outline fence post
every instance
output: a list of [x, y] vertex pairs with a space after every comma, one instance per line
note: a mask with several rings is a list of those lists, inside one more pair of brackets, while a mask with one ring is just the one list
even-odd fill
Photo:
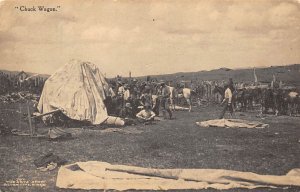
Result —
[[27, 104], [28, 118], [30, 130], [30, 133], [31, 137], [34, 135], [33, 130], [31, 118], [31, 113], [30, 112], [29, 105]]

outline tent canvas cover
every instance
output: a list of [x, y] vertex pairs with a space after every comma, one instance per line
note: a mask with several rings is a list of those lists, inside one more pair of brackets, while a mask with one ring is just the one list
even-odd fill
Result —
[[109, 86], [103, 75], [95, 64], [78, 60], [72, 60], [65, 65], [48, 78], [45, 83], [38, 105], [39, 112], [43, 114], [58, 109], [62, 111], [65, 115], [74, 120], [87, 121], [91, 122], [93, 124], [100, 124], [108, 118], [107, 110], [104, 103]]

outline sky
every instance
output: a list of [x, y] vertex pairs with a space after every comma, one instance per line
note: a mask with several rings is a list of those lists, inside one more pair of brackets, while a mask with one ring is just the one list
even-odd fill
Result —
[[[140, 0], [136, 1], [130, 0], [115, 1], [111, 0], [69, 0], [57, 1], [37, 0], [33, 1], [27, 0], [0, 0], [0, 69], [15, 70], [22, 70], [36, 73], [51, 74], [72, 59], [94, 62], [109, 78], [117, 75], [128, 76], [129, 71], [136, 76], [217, 69], [222, 67], [233, 68], [239, 68], [281, 65], [300, 63], [300, 0], [179, 0]], [[49, 7], [57, 7], [57, 12], [35, 12], [21, 11], [15, 7], [25, 6], [30, 7], [39, 5]]]

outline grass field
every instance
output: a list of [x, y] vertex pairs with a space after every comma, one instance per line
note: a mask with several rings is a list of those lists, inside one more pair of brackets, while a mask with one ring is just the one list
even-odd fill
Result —
[[[1, 191], [72, 191], [55, 188], [55, 183], [58, 169], [47, 172], [38, 171], [33, 163], [34, 159], [48, 152], [52, 152], [71, 163], [82, 161], [104, 161], [114, 164], [121, 164], [157, 168], [204, 168], [227, 169], [241, 171], [249, 171], [261, 174], [273, 174], [278, 175], [285, 174], [291, 169], [300, 167], [300, 117], [268, 116], [264, 119], [255, 118], [256, 112], [236, 113], [237, 118], [252, 120], [258, 120], [269, 124], [270, 128], [262, 129], [235, 129], [213, 128], [200, 128], [194, 122], [216, 118], [220, 110], [219, 106], [209, 106], [196, 109], [190, 113], [182, 111], [175, 112], [176, 119], [156, 121], [154, 125], [146, 125], [130, 126], [112, 131], [108, 129], [67, 129], [75, 134], [72, 140], [53, 141], [43, 138], [32, 138], [24, 136], [0, 135], [0, 141], [1, 145], [0, 150], [1, 154], [0, 167], [0, 181], [2, 185], [5, 181], [19, 179], [46, 181], [46, 187], [0, 187]], [[12, 128], [28, 130], [26, 123], [18, 123], [21, 117], [12, 110], [11, 114], [3, 117], [4, 112], [6, 105], [1, 105], [2, 117], [6, 122], [11, 123]], [[238, 189], [227, 190], [228, 191], [283, 191], [282, 189], [256, 189], [252, 190]], [[291, 187], [284, 191], [300, 191], [299, 187]], [[39, 132], [46, 132], [48, 128], [40, 128]], [[212, 189], [202, 190], [203, 191], [218, 191]], [[14, 103], [15, 110], [20, 106]]]

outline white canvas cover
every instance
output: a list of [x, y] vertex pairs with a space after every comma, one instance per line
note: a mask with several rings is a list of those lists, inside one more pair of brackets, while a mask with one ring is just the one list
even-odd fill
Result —
[[266, 128], [270, 126], [267, 124], [255, 121], [250, 121], [239, 119], [215, 119], [206, 121], [198, 122], [195, 123], [201, 127], [212, 127], [229, 128]]
[[46, 80], [38, 106], [39, 112], [43, 114], [54, 110], [59, 109], [67, 116], [72, 119], [81, 121], [85, 120], [90, 122], [93, 124], [99, 124], [105, 121], [108, 117], [107, 111], [103, 101], [108, 90], [109, 86], [104, 77], [96, 65], [89, 62], [84, 62], [77, 60], [71, 60], [71, 61], [58, 70]]
[[115, 165], [105, 162], [89, 161], [87, 162], [80, 162], [60, 167], [57, 177], [56, 184], [57, 188], [74, 189], [82, 189], [89, 190], [93, 189], [104, 190], [116, 190], [120, 191], [125, 190], [178, 190], [195, 189], [197, 190], [210, 188], [223, 190], [228, 189], [236, 189], [240, 188], [251, 189], [263, 187], [264, 188], [273, 188], [278, 187], [282, 188], [288, 186], [300, 186], [300, 168], [291, 169], [286, 175], [263, 175], [250, 172], [245, 172], [221, 169], [158, 169], [121, 165]]

